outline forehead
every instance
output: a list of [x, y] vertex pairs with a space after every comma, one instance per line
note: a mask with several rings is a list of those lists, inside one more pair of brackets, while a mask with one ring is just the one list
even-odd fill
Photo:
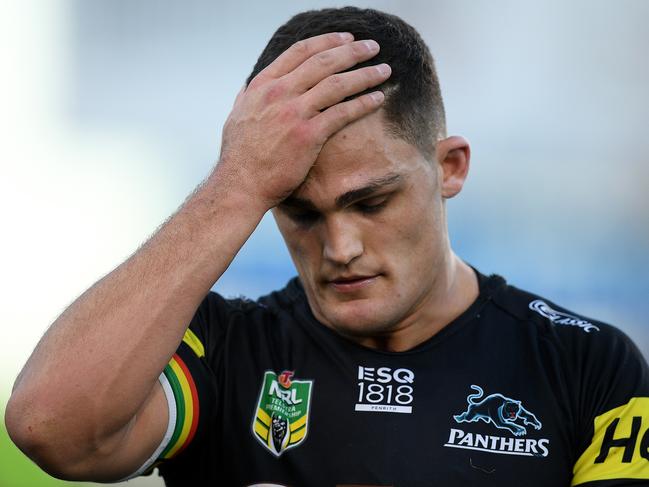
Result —
[[402, 180], [411, 179], [414, 173], [430, 170], [431, 165], [423, 156], [418, 149], [401, 138], [388, 133], [382, 112], [376, 112], [345, 127], [327, 140], [303, 184], [293, 194], [299, 197], [323, 201], [334, 198], [339, 194], [365, 185], [369, 182], [389, 177], [396, 174], [400, 175]]

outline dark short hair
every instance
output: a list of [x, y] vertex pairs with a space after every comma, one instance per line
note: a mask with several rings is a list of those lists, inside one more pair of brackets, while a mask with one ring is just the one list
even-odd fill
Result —
[[432, 157], [436, 141], [446, 136], [445, 114], [439, 83], [430, 51], [416, 30], [397, 16], [371, 9], [360, 9], [353, 6], [337, 9], [329, 8], [298, 13], [275, 32], [262, 53], [247, 81], [247, 85], [262, 70], [271, 63], [283, 52], [296, 42], [310, 37], [330, 32], [351, 32], [357, 40], [372, 39], [378, 42], [381, 49], [377, 56], [352, 68], [383, 63], [388, 63], [392, 69], [392, 76], [379, 86], [367, 90], [363, 93], [380, 89], [386, 94], [384, 108], [389, 132], [404, 139], [415, 146], [427, 157]]

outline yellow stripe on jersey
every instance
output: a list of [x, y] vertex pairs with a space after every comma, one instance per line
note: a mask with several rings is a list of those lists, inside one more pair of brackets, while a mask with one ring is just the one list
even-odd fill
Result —
[[635, 397], [625, 404], [596, 417], [594, 423], [594, 435], [590, 445], [576, 462], [573, 471], [574, 476], [571, 485], [575, 486], [588, 482], [601, 480], [624, 479], [649, 479], [649, 397]]
[[182, 340], [184, 342], [190, 347], [199, 358], [205, 357], [205, 351], [204, 346], [197, 336], [196, 336], [192, 330], [188, 328], [185, 333]]

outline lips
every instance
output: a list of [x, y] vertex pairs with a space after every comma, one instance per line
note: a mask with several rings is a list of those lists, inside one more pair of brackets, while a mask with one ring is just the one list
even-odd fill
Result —
[[335, 290], [339, 292], [353, 292], [370, 285], [378, 279], [379, 275], [352, 275], [348, 276], [339, 276], [326, 282]]

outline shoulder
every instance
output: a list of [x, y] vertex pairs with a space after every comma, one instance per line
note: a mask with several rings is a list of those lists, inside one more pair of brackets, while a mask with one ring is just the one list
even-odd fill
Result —
[[241, 295], [233, 297], [229, 296], [227, 297], [213, 290], [208, 293], [203, 300], [198, 308], [197, 313], [208, 317], [216, 318], [221, 315], [249, 315], [259, 313], [266, 313], [273, 314], [283, 310], [291, 308], [299, 298], [299, 284], [296, 283], [297, 279], [293, 278], [285, 287], [258, 298], [254, 299]]
[[571, 398], [572, 404], [577, 405], [578, 415], [587, 425], [595, 417], [603, 412], [625, 404], [633, 397], [649, 397], [649, 367], [639, 348], [624, 332], [615, 326], [584, 315], [538, 295], [503, 283], [491, 297], [493, 314], [490, 322], [493, 327], [502, 328], [506, 336], [513, 336], [519, 346], [522, 340], [528, 345], [523, 349], [540, 363], [546, 371], [551, 371], [556, 380], [566, 384], [565, 393]]
[[646, 363], [641, 352], [628, 335], [614, 325], [586, 316], [580, 312], [569, 309], [546, 298], [510, 285], [504, 284], [492, 297], [493, 304], [503, 313], [509, 316], [517, 327], [521, 327], [525, 332], [535, 335], [546, 350], [551, 349], [564, 358], [564, 365], [568, 365], [582, 371], [587, 370], [597, 370], [603, 373], [604, 369], [614, 370], [618, 368], [628, 369], [635, 366], [641, 369], [646, 369]]
[[604, 337], [605, 341], [612, 336], [627, 337], [624, 333], [615, 326], [587, 316], [577, 311], [569, 309], [549, 299], [505, 283], [493, 297], [493, 302], [501, 311], [509, 315], [522, 325], [534, 327], [546, 334], [555, 335], [559, 338], [567, 339], [571, 337]]
[[292, 315], [292, 309], [300, 303], [302, 294], [297, 279], [293, 279], [282, 289], [272, 292], [267, 295], [254, 299], [243, 296], [233, 297], [225, 297], [216, 291], [210, 291], [201, 302], [192, 320], [191, 328], [208, 328], [212, 330], [219, 329], [224, 330], [233, 324], [244, 323], [251, 325], [273, 322], [284, 321]]

